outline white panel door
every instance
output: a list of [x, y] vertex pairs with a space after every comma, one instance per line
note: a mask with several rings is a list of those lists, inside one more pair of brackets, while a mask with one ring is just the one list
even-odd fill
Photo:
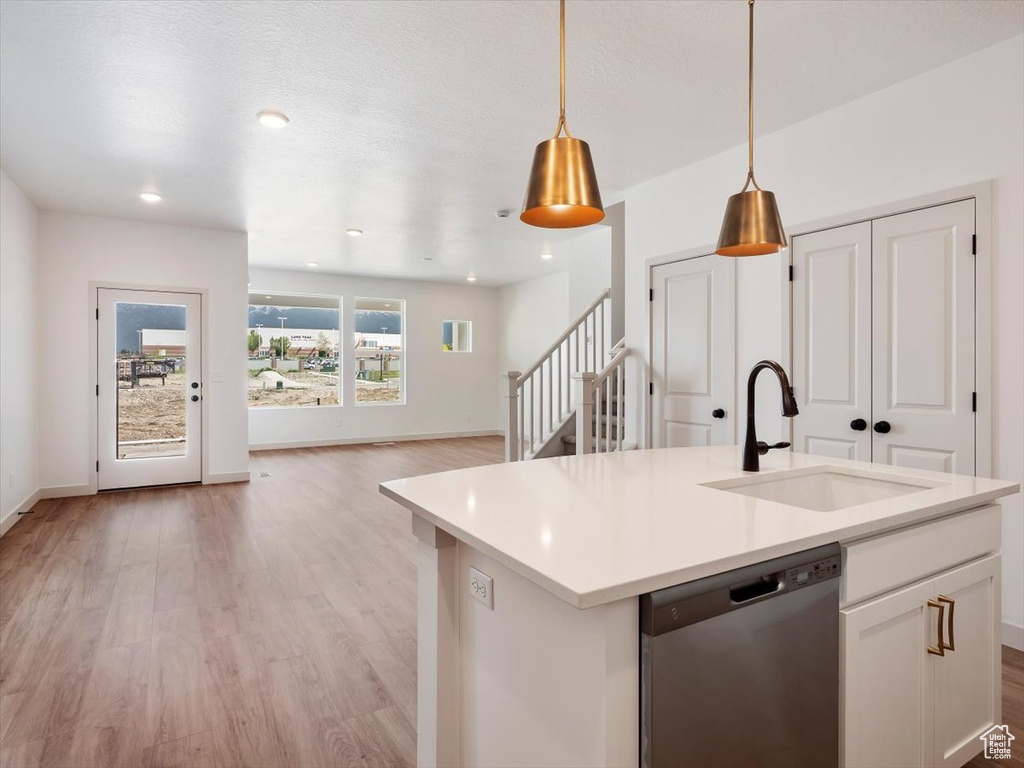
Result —
[[849, 460], [871, 461], [871, 222], [864, 222], [796, 237], [793, 241], [793, 359], [794, 389], [801, 414], [793, 420], [794, 451]]
[[873, 221], [872, 270], [873, 462], [968, 475], [975, 474], [975, 420], [972, 408], [975, 383], [975, 274], [972, 240], [975, 230], [974, 200], [923, 209]]
[[841, 661], [841, 765], [845, 768], [914, 768], [930, 765], [933, 721], [933, 656], [926, 651], [928, 646], [937, 647], [937, 609], [928, 606], [928, 600], [934, 598], [934, 582], [929, 581], [909, 587], [840, 613]]
[[735, 260], [709, 255], [655, 267], [653, 273], [651, 374], [653, 386], [652, 405], [652, 448], [734, 444], [735, 440]]
[[201, 449], [201, 298], [199, 294], [151, 291], [101, 289], [97, 290], [97, 426], [98, 488], [107, 489], [198, 482], [202, 480]]
[[1001, 670], [1000, 613], [1000, 555], [994, 555], [939, 576], [934, 581], [935, 599], [948, 598], [946, 639], [956, 650], [946, 650], [943, 657], [933, 657], [935, 666], [934, 693], [934, 765], [949, 768], [959, 768], [982, 750], [980, 735], [1001, 722], [1000, 680]]

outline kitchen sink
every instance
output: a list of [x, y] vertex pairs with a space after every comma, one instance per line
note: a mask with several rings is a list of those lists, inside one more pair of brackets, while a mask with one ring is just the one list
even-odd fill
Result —
[[724, 491], [816, 511], [829, 512], [927, 490], [942, 484], [919, 479], [863, 472], [836, 466], [818, 466], [793, 470], [764, 473], [760, 475], [707, 483], [703, 486]]

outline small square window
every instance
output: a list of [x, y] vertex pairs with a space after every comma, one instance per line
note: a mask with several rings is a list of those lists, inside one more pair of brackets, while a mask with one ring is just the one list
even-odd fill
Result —
[[442, 351], [447, 352], [459, 352], [468, 353], [472, 351], [472, 322], [461, 320], [443, 320], [442, 325]]

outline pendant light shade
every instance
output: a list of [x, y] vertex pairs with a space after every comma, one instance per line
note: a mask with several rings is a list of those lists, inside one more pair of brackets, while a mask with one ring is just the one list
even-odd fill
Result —
[[521, 220], [529, 225], [550, 228], [568, 228], [585, 226], [599, 222], [605, 217], [590, 150], [588, 143], [580, 139], [566, 136], [553, 138], [539, 144], [536, 149]]
[[723, 256], [737, 257], [762, 255], [775, 253], [787, 246], [787, 240], [774, 193], [760, 188], [754, 176], [753, 147], [753, 26], [754, 0], [748, 0], [749, 18], [748, 55], [748, 172], [746, 182], [742, 190], [729, 198], [719, 237], [716, 253]]
[[786, 246], [786, 238], [774, 193], [759, 188], [731, 195], [728, 201], [716, 253], [725, 256], [753, 256], [775, 253]]
[[561, 67], [560, 72], [560, 115], [554, 137], [537, 145], [520, 220], [527, 224], [547, 228], [571, 228], [585, 226], [599, 222], [605, 217], [589, 145], [586, 141], [570, 136], [565, 117], [565, 0], [560, 0]]

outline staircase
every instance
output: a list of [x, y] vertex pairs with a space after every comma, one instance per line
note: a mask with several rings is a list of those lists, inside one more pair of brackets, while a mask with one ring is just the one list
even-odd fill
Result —
[[624, 442], [625, 364], [628, 353], [621, 340], [613, 345], [609, 344], [607, 320], [611, 292], [605, 291], [567, 329], [526, 372], [508, 371], [508, 419], [506, 433], [506, 461], [517, 461], [559, 455], [625, 450], [636, 447]]

